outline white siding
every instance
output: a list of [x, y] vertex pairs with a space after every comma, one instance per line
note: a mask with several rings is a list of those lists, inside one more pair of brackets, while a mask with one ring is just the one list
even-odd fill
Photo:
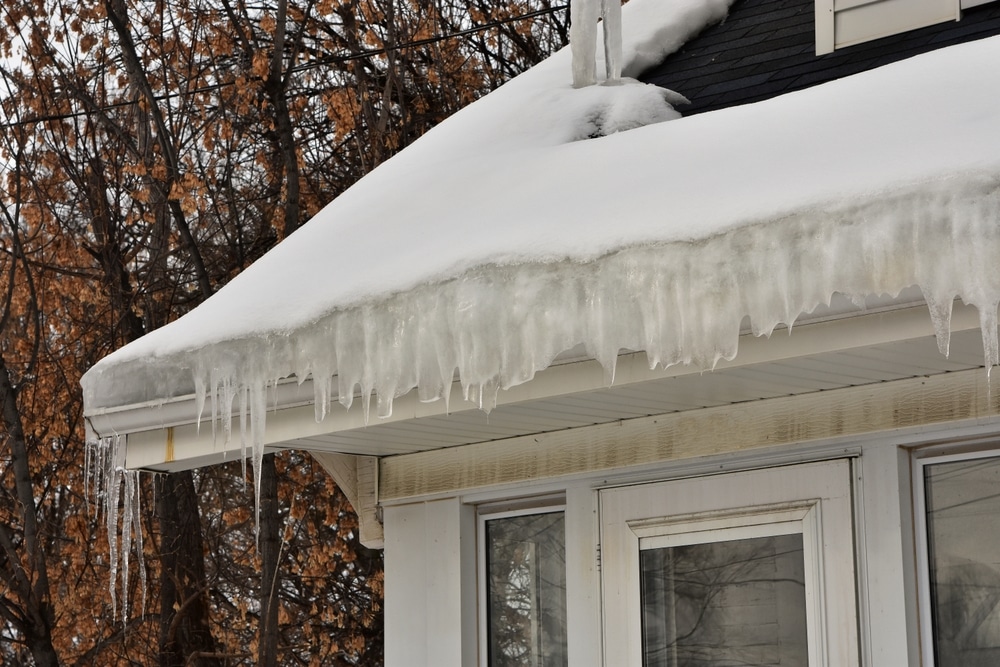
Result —
[[474, 667], [476, 659], [475, 517], [473, 509], [452, 499], [385, 508], [384, 516], [385, 548], [385, 667]]

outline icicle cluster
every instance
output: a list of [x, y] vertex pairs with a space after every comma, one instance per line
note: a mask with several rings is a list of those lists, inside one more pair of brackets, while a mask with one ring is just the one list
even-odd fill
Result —
[[[367, 421], [373, 396], [378, 417], [390, 416], [394, 399], [415, 389], [421, 401], [447, 400], [457, 377], [465, 399], [489, 411], [499, 391], [528, 381], [563, 352], [581, 346], [604, 367], [611, 383], [620, 351], [645, 351], [651, 367], [687, 364], [706, 369], [736, 355], [742, 322], [748, 317], [755, 335], [765, 335], [828, 302], [835, 292], [861, 299], [868, 295], [895, 294], [915, 284], [923, 291], [942, 353], [948, 352], [952, 304], [957, 297], [980, 310], [986, 367], [1000, 363], [996, 314], [1000, 299], [1000, 179], [991, 175], [965, 176], [902, 191], [874, 195], [854, 203], [796, 211], [783, 218], [743, 226], [700, 240], [629, 247], [593, 260], [485, 266], [456, 278], [335, 312], [294, 331], [227, 341], [184, 353], [201, 415], [208, 402], [215, 436], [228, 442], [238, 436], [244, 448], [250, 446], [258, 483], [269, 394], [280, 378], [312, 379], [317, 420], [323, 420], [333, 399], [349, 409], [357, 399]], [[160, 397], [171, 395], [155, 382], [177, 377], [179, 357], [147, 358], [100, 370], [111, 375], [89, 381], [141, 384]], [[103, 464], [108, 480], [123, 479], [120, 462]], [[232, 418], [238, 417], [240, 434], [232, 433]]]
[[121, 436], [110, 436], [89, 442], [86, 451], [86, 496], [93, 500], [96, 511], [104, 516], [110, 555], [110, 589], [113, 613], [117, 617], [117, 584], [121, 582], [122, 618], [128, 620], [130, 560], [134, 543], [142, 596], [142, 608], [145, 608], [146, 578], [141, 521], [139, 471], [129, 471], [125, 469], [125, 438]]
[[987, 367], [999, 363], [996, 310], [1000, 297], [1000, 188], [994, 178], [956, 179], [945, 187], [923, 188], [837, 208], [803, 211], [776, 221], [747, 226], [698, 241], [633, 247], [587, 262], [568, 261], [483, 267], [448, 282], [424, 286], [384, 300], [333, 313], [306, 328], [279, 335], [231, 341], [192, 352], [198, 406], [210, 399], [212, 420], [227, 429], [231, 417], [240, 414], [243, 441], [252, 443], [255, 459], [261, 455], [268, 389], [281, 377], [313, 378], [317, 421], [323, 419], [334, 397], [347, 409], [359, 398], [367, 421], [371, 396], [380, 417], [391, 415], [393, 399], [415, 389], [423, 401], [448, 400], [454, 378], [460, 379], [464, 398], [487, 410], [493, 406], [496, 392], [528, 381], [560, 353], [582, 344], [613, 378], [617, 355], [623, 350], [645, 350], [651, 367], [687, 364], [707, 369], [736, 355], [741, 324], [748, 315], [754, 335], [765, 335], [828, 302], [835, 291], [862, 300], [866, 295], [895, 294], [914, 284], [922, 288], [942, 353], [947, 354], [952, 303], [958, 297], [980, 309]]
[[[213, 368], [206, 373], [195, 375], [196, 398], [199, 426], [203, 415], [205, 404], [210, 392], [211, 414], [213, 440], [218, 441], [220, 437], [219, 429], [221, 425], [221, 439], [227, 446], [232, 440], [232, 418], [234, 414], [239, 414], [241, 457], [243, 468], [243, 479], [246, 480], [247, 446], [249, 442], [253, 461], [255, 504], [255, 518], [259, 520], [260, 510], [261, 466], [264, 453], [264, 438], [268, 388], [277, 385], [278, 379], [270, 379], [252, 383], [236, 381], [232, 373], [222, 373], [219, 368]], [[256, 373], [267, 372], [254, 361], [248, 360], [244, 368]], [[238, 411], [233, 411], [238, 397]], [[255, 535], [260, 526], [255, 522]], [[206, 376], [208, 380], [207, 389], [205, 382]]]

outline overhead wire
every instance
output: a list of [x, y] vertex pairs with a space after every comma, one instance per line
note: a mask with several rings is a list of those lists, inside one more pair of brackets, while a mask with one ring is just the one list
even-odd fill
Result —
[[[430, 37], [394, 45], [347, 54], [326, 56], [289, 68], [290, 72], [299, 73], [334, 63], [343, 63], [372, 57], [464, 37], [519, 21], [555, 13], [569, 8], [569, 4], [561, 4], [478, 25], [452, 33]], [[109, 111], [135, 105], [140, 100], [127, 100], [80, 111], [60, 114], [46, 114], [0, 124], [0, 128], [16, 128], [38, 123], [89, 116], [100, 111]], [[178, 97], [209, 92], [235, 85], [236, 81], [226, 81], [181, 92], [177, 92], [154, 96], [154, 101], [165, 101]]]

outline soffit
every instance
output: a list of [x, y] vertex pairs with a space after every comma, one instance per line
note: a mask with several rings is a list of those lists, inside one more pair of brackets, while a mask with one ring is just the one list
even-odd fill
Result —
[[335, 451], [388, 456], [552, 432], [651, 416], [831, 390], [972, 369], [982, 366], [982, 343], [978, 329], [955, 333], [949, 357], [941, 355], [932, 336], [731, 368], [722, 368], [704, 373], [665, 377], [620, 387], [616, 386], [499, 406], [488, 414], [478, 410], [421, 418], [395, 423], [371, 424], [367, 427], [290, 440], [281, 446], [323, 451]]

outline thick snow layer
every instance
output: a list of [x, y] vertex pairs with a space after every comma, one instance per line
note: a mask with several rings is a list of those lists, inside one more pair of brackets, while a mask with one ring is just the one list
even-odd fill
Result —
[[[561, 352], [581, 344], [612, 373], [619, 349], [646, 350], [652, 365], [686, 363], [706, 367], [735, 355], [740, 326], [746, 315], [759, 335], [827, 303], [835, 292], [861, 297], [920, 286], [928, 302], [944, 350], [952, 301], [957, 296], [981, 309], [988, 364], [998, 363], [996, 315], [1000, 289], [1000, 67], [1000, 38], [943, 50], [770, 101], [674, 121], [668, 93], [636, 82], [572, 89], [568, 52], [562, 52], [457, 115], [369, 175], [200, 308], [101, 361], [83, 379], [88, 412], [193, 392], [211, 400], [216, 417], [248, 405], [254, 441], [260, 441], [267, 384], [288, 376], [316, 378], [317, 405], [376, 395], [379, 415], [389, 414], [393, 398], [416, 388], [423, 400], [446, 398], [456, 370], [469, 398], [488, 408], [496, 390], [527, 381]], [[625, 75], [634, 74], [727, 10], [722, 0], [632, 0], [624, 9]]]

